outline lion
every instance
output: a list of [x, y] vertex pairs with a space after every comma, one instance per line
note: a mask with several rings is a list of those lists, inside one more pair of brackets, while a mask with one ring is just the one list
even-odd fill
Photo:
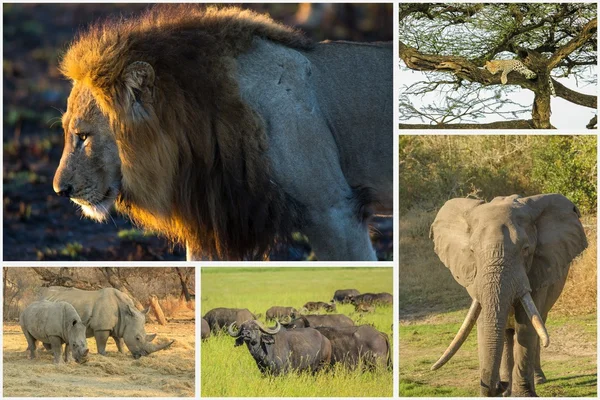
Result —
[[392, 51], [391, 43], [312, 42], [300, 32], [272, 21], [269, 17], [238, 8], [204, 7], [189, 5], [157, 5], [137, 17], [96, 24], [77, 36], [60, 61], [60, 70], [73, 84], [63, 121], [65, 146], [53, 183], [54, 191], [78, 204], [85, 215], [101, 222], [107, 219], [112, 206], [143, 228], [157, 232], [187, 247], [187, 260], [232, 260], [265, 259], [275, 242], [287, 240], [297, 230], [306, 235], [318, 260], [377, 260], [368, 234], [371, 214], [391, 215], [393, 202]]

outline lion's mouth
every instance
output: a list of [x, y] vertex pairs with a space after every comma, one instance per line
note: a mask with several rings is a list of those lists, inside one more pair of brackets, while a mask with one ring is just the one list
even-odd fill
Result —
[[112, 185], [107, 190], [98, 200], [91, 201], [83, 198], [71, 198], [72, 201], [80, 206], [84, 214], [85, 215], [90, 218], [102, 222], [107, 220], [110, 214], [110, 210], [120, 193], [118, 185]]

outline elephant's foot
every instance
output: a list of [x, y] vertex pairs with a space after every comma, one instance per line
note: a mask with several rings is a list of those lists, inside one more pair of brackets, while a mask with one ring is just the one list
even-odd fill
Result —
[[536, 390], [531, 390], [520, 388], [518, 389], [512, 388], [512, 391], [510, 395], [512, 397], [538, 397], [538, 396], [535, 391]]
[[545, 375], [541, 369], [535, 371], [535, 383], [538, 384], [542, 384], [547, 382]]
[[500, 381], [497, 386], [496, 394], [497, 392], [499, 397], [500, 396], [505, 397], [510, 397], [511, 393], [511, 390], [510, 383], [506, 381]]

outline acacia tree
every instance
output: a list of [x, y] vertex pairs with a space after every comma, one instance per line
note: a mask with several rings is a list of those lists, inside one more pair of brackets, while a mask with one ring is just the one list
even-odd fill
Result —
[[[595, 66], [597, 65], [597, 32], [596, 4], [556, 3], [550, 4], [532, 3], [478, 4], [455, 3], [451, 4], [400, 4], [400, 26], [399, 54], [405, 68], [425, 72], [425, 80], [407, 86], [400, 92], [400, 120], [405, 121], [417, 118], [425, 124], [399, 124], [402, 129], [488, 128], [539, 129], [554, 128], [550, 123], [551, 107], [551, 80], [557, 96], [572, 103], [596, 110], [598, 97], [577, 92], [563, 85], [552, 77], [571, 77], [584, 84], [596, 84]], [[482, 68], [487, 60], [518, 58], [526, 67], [536, 73], [537, 79], [528, 79], [515, 72], [509, 73], [507, 84], [500, 86], [501, 73], [494, 75]], [[518, 87], [534, 92], [532, 105], [519, 104], [506, 95]], [[440, 93], [441, 103], [423, 105], [415, 104], [414, 99], [432, 93]], [[501, 116], [503, 121], [486, 124], [476, 122], [482, 118], [491, 115]], [[586, 124], [587, 128], [596, 128], [596, 116]], [[531, 119], [521, 118], [526, 113], [531, 113]]]

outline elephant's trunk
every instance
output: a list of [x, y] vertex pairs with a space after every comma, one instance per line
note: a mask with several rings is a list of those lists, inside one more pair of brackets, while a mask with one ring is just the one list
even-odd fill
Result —
[[483, 290], [479, 293], [482, 301], [482, 311], [478, 323], [478, 339], [480, 366], [480, 388], [481, 396], [488, 397], [496, 396], [499, 380], [499, 373], [504, 345], [504, 339], [509, 313], [516, 296], [516, 289], [514, 282], [510, 282], [508, 276], [500, 276], [499, 280], [494, 279], [493, 282], [487, 282], [482, 285]]
[[450, 345], [440, 358], [431, 368], [432, 371], [441, 367], [452, 358], [452, 357], [460, 348], [469, 335], [476, 322], [481, 310], [481, 306], [479, 302], [474, 299], [463, 323]]

